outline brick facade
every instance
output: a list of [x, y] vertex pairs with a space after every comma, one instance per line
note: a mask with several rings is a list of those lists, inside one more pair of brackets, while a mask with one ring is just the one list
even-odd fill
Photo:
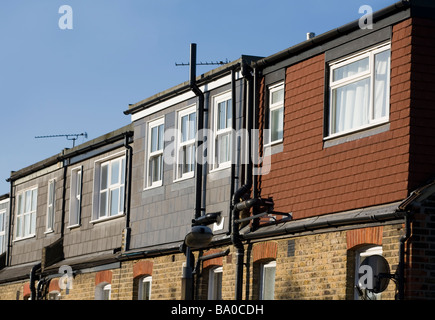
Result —
[[[435, 133], [432, 127], [435, 117], [433, 84], [435, 80], [435, 21], [411, 16], [411, 11], [405, 8], [393, 12], [372, 38], [355, 27], [349, 34], [332, 36], [323, 43], [305, 47], [293, 56], [286, 56], [275, 65], [271, 63], [261, 71], [257, 70], [246, 78], [241, 75], [233, 85], [237, 92], [234, 117], [242, 128], [245, 124], [246, 106], [251, 103], [247, 89], [256, 80], [260, 138], [268, 120], [268, 86], [282, 80], [285, 84], [283, 141], [273, 147], [270, 174], [255, 177], [258, 197], [272, 197], [274, 205], [272, 215], [263, 215], [261, 224], [246, 222], [238, 235], [244, 252], [242, 284], [242, 299], [255, 300], [261, 298], [265, 266], [274, 270], [273, 298], [279, 300], [348, 300], [359, 299], [355, 287], [358, 268], [365, 250], [375, 249], [388, 261], [391, 279], [387, 289], [379, 295], [381, 299], [392, 300], [398, 297], [401, 266], [405, 267], [405, 299], [433, 299], [435, 295], [435, 184], [430, 184], [412, 193], [435, 174]], [[157, 118], [165, 119], [165, 128], [177, 128], [179, 111], [194, 105], [198, 99], [186, 87], [179, 86], [158, 97], [147, 98], [131, 126], [126, 127], [109, 142], [103, 137], [95, 142], [96, 147], [88, 146], [66, 151], [54, 159], [67, 166], [65, 171], [61, 165], [41, 166], [40, 171], [30, 170], [27, 177], [18, 177], [13, 192], [38, 184], [37, 235], [13, 243], [9, 265], [0, 270], [0, 300], [27, 299], [30, 294], [29, 273], [33, 263], [39, 262], [43, 248], [55, 244], [54, 252], [61, 246], [61, 258], [44, 264], [38, 275], [55, 277], [47, 284], [47, 290], [62, 300], [91, 300], [104, 297], [98, 290], [110, 284], [110, 300], [137, 300], [144, 279], [151, 281], [151, 300], [180, 300], [185, 295], [183, 291], [186, 257], [181, 251], [184, 237], [190, 231], [195, 205], [195, 182], [193, 178], [175, 179], [176, 167], [165, 164], [161, 186], [146, 189], [144, 182], [149, 123]], [[325, 136], [328, 107], [328, 76], [331, 57], [345, 47], [347, 51], [367, 49], [360, 39], [372, 39], [377, 45], [384, 41], [386, 30], [391, 43], [390, 104], [388, 121], [352, 133], [348, 136]], [[219, 292], [224, 300], [234, 300], [239, 256], [231, 235], [232, 219], [230, 166], [222, 170], [210, 170], [204, 178], [206, 189], [202, 190], [205, 212], [220, 212], [223, 223], [214, 230], [215, 239], [209, 247], [194, 250], [194, 299], [209, 300], [212, 271], [218, 270]], [[127, 192], [125, 211], [117, 216], [95, 221], [95, 206], [99, 198], [94, 192], [96, 175], [94, 163], [124, 155], [131, 165], [124, 173], [132, 178], [125, 185]], [[78, 166], [83, 168], [83, 187], [81, 197], [81, 226], [68, 226], [71, 181], [70, 170]], [[229, 74], [221, 75], [223, 68], [206, 76], [203, 84], [211, 88], [205, 96], [211, 111], [213, 98], [233, 89]], [[56, 178], [56, 225], [52, 234], [44, 234], [48, 179]], [[72, 288], [66, 289], [59, 283], [60, 265], [73, 264]], [[237, 180], [238, 185], [246, 182], [248, 171], [240, 164]], [[241, 73], [240, 60], [229, 67]], [[249, 213], [258, 214], [260, 208], [256, 207]], [[400, 244], [405, 240], [404, 252]], [[404, 264], [399, 260], [404, 253]]]

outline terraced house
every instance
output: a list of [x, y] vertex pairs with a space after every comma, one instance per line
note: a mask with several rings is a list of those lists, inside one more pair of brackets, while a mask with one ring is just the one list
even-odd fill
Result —
[[246, 56], [196, 77], [193, 44], [190, 80], [130, 106], [123, 112], [132, 117], [130, 125], [11, 174], [11, 193], [0, 198], [0, 219], [4, 212], [3, 238], [5, 248], [0, 260], [0, 299], [7, 299], [168, 299], [384, 299], [430, 299], [434, 297], [435, 181], [434, 145], [435, 7], [429, 0], [399, 1], [373, 14], [371, 23], [353, 22], [307, 40], [268, 57]]

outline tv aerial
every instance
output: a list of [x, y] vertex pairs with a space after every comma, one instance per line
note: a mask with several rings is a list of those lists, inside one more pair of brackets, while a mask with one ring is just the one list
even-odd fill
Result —
[[35, 138], [47, 138], [62, 137], [66, 137], [67, 140], [73, 141], [73, 147], [75, 146], [75, 142], [78, 138], [80, 136], [84, 136], [84, 137], [86, 140], [88, 136], [86, 132], [82, 133], [76, 134], [63, 134], [53, 135], [39, 136], [35, 136]]

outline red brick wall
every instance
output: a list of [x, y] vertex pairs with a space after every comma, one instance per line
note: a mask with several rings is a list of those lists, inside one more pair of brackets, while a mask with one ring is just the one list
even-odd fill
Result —
[[383, 226], [378, 227], [373, 227], [358, 229], [350, 230], [346, 232], [347, 248], [352, 249], [357, 246], [362, 245], [371, 244], [382, 245]]
[[410, 98], [411, 27], [409, 19], [393, 27], [391, 67], [390, 130], [371, 136], [325, 148], [323, 146], [325, 63], [323, 54], [319, 55], [287, 68], [286, 72], [283, 151], [272, 156], [272, 168], [269, 174], [261, 177], [261, 197], [272, 196], [275, 202], [275, 211], [292, 212], [294, 219], [348, 210], [401, 200], [407, 197], [408, 193]]
[[415, 189], [425, 183], [430, 176], [434, 179], [435, 169], [435, 161], [433, 160], [435, 156], [435, 110], [434, 106], [435, 102], [435, 22], [430, 20], [413, 18], [412, 23], [412, 82], [411, 93], [412, 97], [411, 120], [412, 129], [411, 134], [411, 155], [410, 178], [410, 185], [411, 189]]

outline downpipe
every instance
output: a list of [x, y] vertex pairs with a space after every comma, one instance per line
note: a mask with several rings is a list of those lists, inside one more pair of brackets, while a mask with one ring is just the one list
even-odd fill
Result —
[[243, 284], [244, 251], [244, 246], [242, 241], [242, 237], [239, 232], [239, 224], [237, 221], [240, 217], [240, 206], [238, 206], [243, 195], [250, 193], [253, 181], [252, 174], [253, 175], [251, 153], [251, 133], [253, 122], [252, 111], [253, 113], [252, 94], [252, 80], [251, 71], [247, 65], [242, 64], [242, 74], [248, 83], [247, 84], [248, 95], [247, 96], [248, 101], [247, 106], [248, 130], [248, 153], [249, 161], [247, 167], [247, 178], [246, 183], [235, 192], [232, 197], [232, 227], [231, 240], [236, 249], [236, 275], [235, 296], [235, 300], [242, 300]]
[[32, 267], [30, 273], [30, 288], [31, 294], [30, 299], [32, 300], [36, 300], [37, 298], [36, 285], [35, 287], [36, 277], [36, 273], [41, 267], [41, 263], [38, 263]]
[[411, 219], [409, 215], [409, 212], [405, 212], [405, 234], [400, 238], [399, 245], [399, 263], [398, 286], [398, 300], [404, 300], [405, 296], [405, 246], [407, 241], [411, 236]]

